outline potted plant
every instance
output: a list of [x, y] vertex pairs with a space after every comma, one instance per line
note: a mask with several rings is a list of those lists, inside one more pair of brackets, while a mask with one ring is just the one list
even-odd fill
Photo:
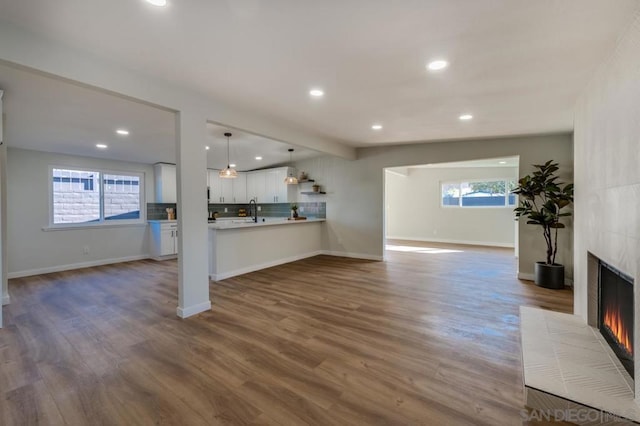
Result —
[[298, 206], [296, 204], [292, 204], [291, 206], [292, 216], [293, 218], [297, 218], [299, 216], [297, 210], [298, 210]]
[[566, 184], [558, 181], [559, 177], [555, 174], [559, 169], [558, 164], [550, 160], [543, 164], [533, 166], [535, 170], [532, 174], [519, 179], [518, 186], [511, 192], [520, 196], [520, 206], [514, 209], [517, 218], [527, 218], [527, 224], [541, 226], [547, 247], [546, 261], [540, 261], [535, 263], [535, 283], [541, 287], [558, 289], [564, 287], [564, 266], [556, 263], [558, 230], [566, 227], [561, 222], [562, 218], [572, 216], [571, 212], [562, 211], [573, 202], [573, 195], [574, 189], [573, 184]]

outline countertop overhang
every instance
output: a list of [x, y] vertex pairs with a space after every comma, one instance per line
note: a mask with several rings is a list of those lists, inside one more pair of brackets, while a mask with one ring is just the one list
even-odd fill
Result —
[[309, 218], [305, 220], [289, 220], [286, 218], [265, 218], [264, 222], [260, 217], [258, 223], [254, 222], [249, 219], [245, 220], [225, 220], [214, 223], [209, 223], [208, 226], [210, 230], [242, 229], [249, 228], [269, 226], [296, 225], [307, 223], [325, 222], [327, 220], [323, 218]]

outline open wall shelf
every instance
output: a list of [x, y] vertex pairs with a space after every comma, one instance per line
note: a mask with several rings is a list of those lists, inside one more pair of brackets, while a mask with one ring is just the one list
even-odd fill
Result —
[[[326, 192], [324, 191], [301, 191], [300, 194], [307, 195], [319, 195], [326, 194]], [[316, 186], [315, 183], [316, 181], [313, 179], [308, 179], [306, 180], [301, 180], [300, 179], [299, 184], [311, 183], [315, 184], [312, 186]]]

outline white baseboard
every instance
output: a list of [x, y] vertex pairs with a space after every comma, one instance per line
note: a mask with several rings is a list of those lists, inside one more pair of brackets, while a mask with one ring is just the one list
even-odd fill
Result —
[[1, 305], [3, 306], [11, 304], [10, 303], [10, 295], [6, 295], [2, 297], [2, 301]]
[[[522, 273], [518, 272], [517, 277], [519, 279], [520, 279], [533, 282], [535, 281], [535, 276], [534, 274], [526, 273]], [[573, 287], [573, 280], [565, 277], [565, 286]]]
[[288, 263], [323, 254], [325, 254], [321, 251], [317, 251], [313, 252], [301, 254], [285, 258], [246, 267], [218, 274], [210, 274], [210, 279], [217, 281], [252, 272]]
[[383, 256], [367, 254], [357, 253], [345, 252], [337, 251], [323, 250], [320, 254], [328, 255], [332, 256], [341, 257], [353, 258], [367, 260], [380, 261], [384, 261]]
[[185, 308], [177, 307], [177, 314], [179, 317], [184, 319], [200, 313], [206, 311], [211, 310], [211, 301], [207, 301], [202, 303], [190, 306]]
[[177, 259], [177, 254], [172, 254], [174, 255], [158, 256], [153, 256], [149, 257], [153, 260], [158, 261], [163, 261], [168, 260]]
[[535, 278], [534, 274], [524, 273], [518, 272], [517, 277], [519, 279], [520, 279], [533, 282], [535, 279]]
[[14, 272], [10, 272], [7, 274], [9, 279], [18, 278], [49, 273], [66, 271], [71, 270], [104, 265], [140, 260], [147, 259], [151, 256], [148, 255], [138, 255], [120, 258], [107, 259], [63, 265]]
[[460, 244], [465, 245], [486, 246], [493, 247], [514, 248], [514, 243], [494, 242], [483, 241], [461, 240], [448, 239], [426, 238], [421, 238], [398, 236], [387, 236], [386, 239], [392, 239], [412, 241], [425, 242], [437, 243]]

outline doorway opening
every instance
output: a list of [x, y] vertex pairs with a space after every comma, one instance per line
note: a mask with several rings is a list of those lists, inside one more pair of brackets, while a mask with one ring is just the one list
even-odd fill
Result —
[[[427, 164], [388, 168], [384, 169], [384, 221], [385, 251], [411, 251], [411, 247], [418, 247], [420, 253], [439, 253], [443, 250], [454, 250], [447, 245], [471, 245], [512, 249], [517, 258], [518, 230], [513, 211], [518, 201], [516, 196], [510, 193], [517, 184], [519, 173], [519, 156], [506, 157], [457, 162]], [[425, 243], [432, 243], [432, 251]]]

